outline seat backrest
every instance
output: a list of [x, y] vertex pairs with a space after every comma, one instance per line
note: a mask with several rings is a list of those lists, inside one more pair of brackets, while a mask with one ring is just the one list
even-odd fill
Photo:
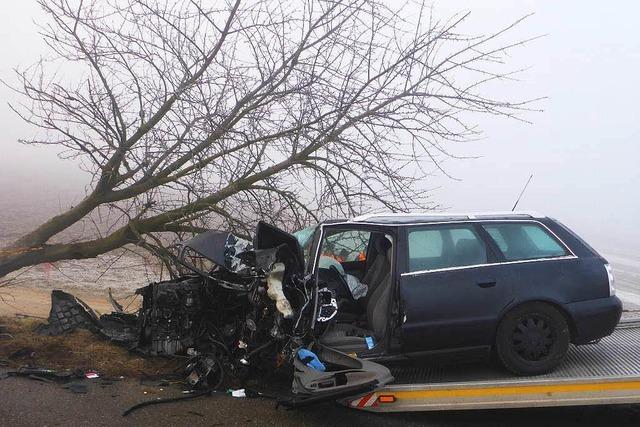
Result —
[[486, 250], [480, 242], [476, 239], [460, 239], [456, 244], [455, 251], [457, 265], [472, 265], [486, 263], [487, 261], [486, 254]]
[[369, 298], [367, 304], [367, 310], [368, 328], [373, 331], [376, 338], [381, 339], [386, 333], [388, 322], [388, 312], [392, 287], [391, 261], [391, 247], [389, 246], [385, 253], [388, 267], [383, 277], [378, 281], [376, 286]]
[[379, 235], [374, 242], [376, 249], [376, 256], [372, 264], [361, 281], [368, 286], [367, 297], [369, 300], [378, 286], [383, 280], [390, 270], [391, 266], [390, 253], [391, 244], [387, 238], [383, 235]]

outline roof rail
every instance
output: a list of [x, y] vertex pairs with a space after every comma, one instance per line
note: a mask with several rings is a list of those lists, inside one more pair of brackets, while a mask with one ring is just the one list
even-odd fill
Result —
[[464, 217], [470, 219], [476, 219], [477, 217], [492, 216], [526, 216], [532, 218], [543, 218], [545, 215], [531, 211], [514, 211], [495, 211], [481, 212], [465, 213], [443, 212], [438, 212], [428, 211], [426, 212], [419, 212], [397, 213], [388, 212], [364, 214], [350, 219], [354, 222], [364, 222], [373, 219], [383, 217], [396, 217], [400, 218], [405, 217]]

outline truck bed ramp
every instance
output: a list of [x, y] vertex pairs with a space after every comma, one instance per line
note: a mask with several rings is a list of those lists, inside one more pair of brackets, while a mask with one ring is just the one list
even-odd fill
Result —
[[345, 399], [340, 402], [353, 408], [376, 412], [426, 411], [512, 408], [640, 403], [640, 322], [622, 322], [612, 335], [595, 344], [576, 347], [572, 346], [565, 360], [557, 370], [549, 374], [532, 377], [516, 377], [499, 368], [482, 365], [447, 367], [404, 367], [391, 369], [395, 379], [393, 383], [369, 393]]

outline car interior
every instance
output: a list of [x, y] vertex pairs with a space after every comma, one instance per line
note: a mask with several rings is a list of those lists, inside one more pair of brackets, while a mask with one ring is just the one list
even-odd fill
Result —
[[320, 281], [335, 291], [340, 311], [333, 324], [324, 334], [321, 340], [323, 344], [342, 351], [360, 353], [372, 351], [384, 338], [387, 332], [390, 300], [392, 292], [392, 266], [393, 240], [391, 236], [380, 232], [356, 230], [333, 230], [326, 234], [321, 247], [318, 275]]
[[460, 266], [482, 264], [486, 263], [488, 254], [484, 243], [478, 235], [468, 226], [452, 228], [436, 228], [418, 229], [408, 233], [410, 251], [409, 262], [410, 271], [432, 270], [454, 266]]

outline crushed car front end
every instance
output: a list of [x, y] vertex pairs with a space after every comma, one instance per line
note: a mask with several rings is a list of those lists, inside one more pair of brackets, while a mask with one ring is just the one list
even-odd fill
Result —
[[[136, 314], [123, 313], [119, 310], [98, 318], [85, 306], [78, 304], [88, 315], [84, 322], [103, 335], [136, 351], [152, 356], [185, 357], [187, 361], [184, 374], [187, 382], [194, 388], [217, 388], [229, 377], [241, 381], [249, 379], [259, 381], [275, 373], [292, 384], [290, 398], [284, 400], [292, 406], [307, 402], [347, 395], [383, 385], [392, 379], [387, 368], [351, 357], [320, 345], [316, 340], [334, 320], [338, 309], [334, 294], [311, 276], [305, 276], [302, 250], [294, 236], [260, 221], [253, 242], [220, 231], [209, 231], [180, 244], [176, 263], [184, 269], [184, 274], [171, 280], [152, 283], [135, 291], [142, 296], [142, 305]], [[65, 300], [66, 308], [72, 307], [73, 303]], [[55, 325], [56, 319], [50, 317], [50, 325]]]

